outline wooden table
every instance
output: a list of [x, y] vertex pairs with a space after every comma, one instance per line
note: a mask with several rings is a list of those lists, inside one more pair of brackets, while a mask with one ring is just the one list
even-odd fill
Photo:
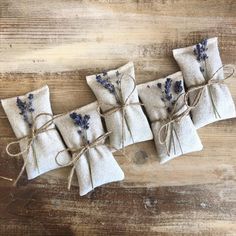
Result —
[[[53, 112], [57, 114], [79, 107], [95, 100], [94, 96], [84, 80], [86, 75], [118, 67], [128, 61], [134, 61], [138, 83], [149, 81], [166, 76], [179, 69], [172, 56], [172, 49], [194, 44], [203, 38], [218, 36], [220, 50], [223, 62], [236, 65], [236, 1], [228, 0], [191, 1], [177, 0], [127, 0], [101, 0], [97, 1], [89, 0], [0, 0], [0, 98], [16, 96], [48, 84], [50, 88]], [[68, 169], [54, 171], [28, 182], [25, 173], [18, 188], [13, 188], [8, 181], [0, 180], [0, 235], [166, 235], [188, 234], [193, 235], [236, 235], [236, 188], [235, 184], [236, 144], [236, 118], [212, 124], [198, 131], [205, 148], [202, 152], [189, 154], [163, 165], [159, 164], [156, 154], [153, 141], [133, 145], [127, 148], [129, 158], [119, 157], [117, 159], [126, 175], [125, 181], [101, 187], [84, 197], [79, 197], [79, 189], [74, 185], [69, 193], [66, 188]], [[22, 165], [22, 160], [7, 157], [5, 150], [6, 144], [15, 138], [2, 107], [0, 107], [0, 175], [15, 178]], [[236, 85], [235, 76], [227, 82], [236, 103]]]

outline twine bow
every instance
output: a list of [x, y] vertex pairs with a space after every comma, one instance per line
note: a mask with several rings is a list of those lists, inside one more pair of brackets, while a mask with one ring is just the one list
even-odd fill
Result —
[[[22, 175], [25, 169], [28, 162], [30, 148], [32, 148], [34, 143], [35, 138], [40, 134], [48, 131], [51, 130], [56, 129], [54, 128], [48, 128], [53, 124], [53, 115], [49, 113], [40, 113], [33, 119], [31, 129], [29, 134], [20, 138], [15, 141], [9, 143], [6, 147], [6, 151], [9, 156], [14, 157], [18, 157], [24, 154], [26, 154], [26, 158], [24, 159], [24, 163], [21, 169], [21, 170], [13, 184], [13, 186], [16, 186], [18, 181]], [[16, 153], [11, 152], [10, 149], [13, 146], [17, 144], [18, 146], [22, 140], [26, 140], [27, 142], [27, 144], [24, 150], [22, 150]], [[48, 116], [52, 117], [52, 119], [51, 119], [38, 128], [36, 126], [36, 121], [42, 116]], [[33, 152], [33, 156], [36, 163], [37, 166], [37, 158], [35, 152]], [[5, 177], [3, 177], [6, 179], [9, 179]]]
[[[72, 180], [76, 166], [77, 161], [79, 160], [82, 155], [83, 155], [91, 149], [94, 148], [99, 145], [102, 145], [111, 132], [108, 132], [96, 138], [93, 142], [89, 143], [86, 144], [78, 148], [67, 148], [62, 150], [58, 152], [55, 158], [56, 163], [60, 166], [66, 167], [67, 166], [72, 166], [68, 179], [68, 190], [70, 190], [71, 186]], [[75, 155], [71, 161], [65, 164], [60, 163], [58, 160], [59, 155], [65, 151], [69, 151], [73, 153], [75, 153]], [[93, 189], [94, 189], [94, 187], [92, 177], [92, 172], [90, 171], [91, 184]], [[88, 161], [89, 168], [91, 171], [91, 167], [89, 162]]]
[[[132, 90], [125, 100], [122, 99], [118, 100], [117, 98], [117, 105], [105, 103], [103, 104], [111, 106], [113, 107], [111, 108], [106, 111], [102, 113], [101, 112], [100, 110], [101, 106], [100, 107], [99, 105], [97, 110], [100, 116], [104, 118], [105, 118], [110, 115], [119, 111], [121, 111], [122, 115], [122, 128], [121, 133], [122, 137], [121, 138], [122, 150], [124, 150], [126, 136], [125, 138], [125, 121], [130, 134], [133, 141], [134, 142], [132, 135], [132, 133], [129, 127], [128, 121], [126, 119], [126, 108], [130, 106], [143, 106], [143, 104], [139, 102], [129, 103], [129, 100], [136, 88], [136, 83], [133, 77], [129, 75], [128, 75], [131, 79], [133, 83], [133, 88]], [[121, 85], [122, 78], [120, 79], [120, 83]]]

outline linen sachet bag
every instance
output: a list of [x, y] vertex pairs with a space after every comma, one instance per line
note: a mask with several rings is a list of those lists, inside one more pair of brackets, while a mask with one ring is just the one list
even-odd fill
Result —
[[79, 184], [81, 196], [86, 194], [94, 188], [107, 183], [123, 180], [125, 175], [114, 158], [112, 153], [109, 148], [105, 145], [104, 140], [108, 137], [109, 133], [104, 133], [104, 131], [100, 116], [97, 110], [98, 108], [98, 103], [94, 102], [72, 112], [61, 116], [54, 120], [68, 148], [73, 154], [72, 161], [67, 165], [72, 165], [69, 180], [68, 189], [70, 189], [71, 181], [74, 171], [76, 172]]
[[182, 72], [178, 72], [164, 78], [138, 85], [138, 90], [140, 98], [143, 103], [151, 123], [152, 130], [154, 135], [154, 139], [158, 155], [160, 159], [160, 163], [164, 163], [178, 156], [191, 152], [202, 150], [202, 144], [190, 117], [188, 113], [188, 109], [185, 105], [184, 100], [184, 90]]
[[110, 143], [114, 148], [119, 149], [134, 143], [151, 140], [153, 137], [150, 127], [141, 107], [138, 96], [135, 80], [134, 66], [132, 62], [129, 63], [117, 69], [95, 75], [87, 76], [87, 82], [97, 98], [100, 107], [103, 113], [102, 115], [105, 119], [107, 130], [112, 132], [109, 137]]
[[199, 128], [216, 121], [231, 118], [236, 116], [235, 107], [233, 100], [227, 85], [223, 83], [226, 78], [224, 78], [223, 66], [221, 60], [218, 48], [217, 38], [212, 38], [207, 40], [204, 40], [196, 45], [173, 50], [173, 54], [183, 74], [185, 84], [187, 88], [190, 105], [194, 107], [191, 112], [193, 122], [196, 128]]
[[[60, 167], [55, 161], [55, 156], [59, 151], [65, 147], [61, 138], [52, 121], [52, 112], [49, 95], [49, 90], [48, 86], [46, 86], [21, 96], [0, 100], [14, 132], [18, 140], [8, 144], [6, 151], [11, 156], [22, 156], [24, 160], [24, 164], [18, 177], [15, 182], [16, 184], [26, 167], [28, 179], [32, 179], [46, 172]], [[60, 162], [65, 163], [71, 159], [69, 153], [65, 152], [60, 157]], [[12, 153], [13, 146], [20, 144], [20, 153]]]

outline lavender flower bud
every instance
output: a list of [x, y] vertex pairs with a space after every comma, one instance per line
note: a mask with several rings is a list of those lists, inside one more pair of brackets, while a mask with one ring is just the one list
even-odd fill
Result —
[[183, 90], [182, 81], [180, 80], [181, 81], [176, 81], [174, 85], [174, 92], [177, 94], [181, 93]]

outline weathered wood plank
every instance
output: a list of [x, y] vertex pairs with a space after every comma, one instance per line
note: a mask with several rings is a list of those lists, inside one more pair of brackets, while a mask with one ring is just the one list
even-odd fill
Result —
[[[209, 37], [217, 35], [219, 38], [225, 63], [235, 63], [235, 58], [231, 52], [235, 47], [234, 40], [236, 35], [234, 13], [236, 9], [235, 1], [218, 1], [212, 0], [203, 2], [195, 0], [188, 4], [184, 1], [127, 1], [79, 1], [59, 1], [43, 0], [39, 5], [37, 1], [32, 1], [29, 8], [28, 1], [18, 1], [2, 0], [0, 30], [1, 28], [1, 42], [0, 51], [4, 60], [0, 59], [0, 71], [26, 71], [30, 72], [59, 71], [82, 69], [90, 67], [114, 67], [118, 63], [130, 60], [140, 63], [146, 67], [152, 67], [160, 71], [166, 71], [164, 65], [172, 67], [171, 49], [195, 43], [203, 37]], [[227, 57], [224, 55], [227, 51]]]
[[105, 188], [100, 188], [83, 198], [78, 197], [79, 192], [77, 188], [73, 188], [70, 192], [64, 190], [59, 183], [45, 187], [46, 181], [41, 181], [41, 183], [22, 187], [17, 190], [7, 187], [3, 187], [0, 193], [1, 202], [0, 204], [1, 224], [0, 231], [1, 235], [12, 235], [15, 231], [19, 235], [58, 235], [112, 235], [130, 235], [158, 235], [158, 233], [165, 235], [179, 234], [226, 235], [233, 235], [236, 229], [235, 222], [235, 206], [234, 197], [236, 193], [235, 185], [230, 181], [224, 184], [195, 186], [150, 188], [136, 188], [126, 189], [120, 188], [117, 183]]

